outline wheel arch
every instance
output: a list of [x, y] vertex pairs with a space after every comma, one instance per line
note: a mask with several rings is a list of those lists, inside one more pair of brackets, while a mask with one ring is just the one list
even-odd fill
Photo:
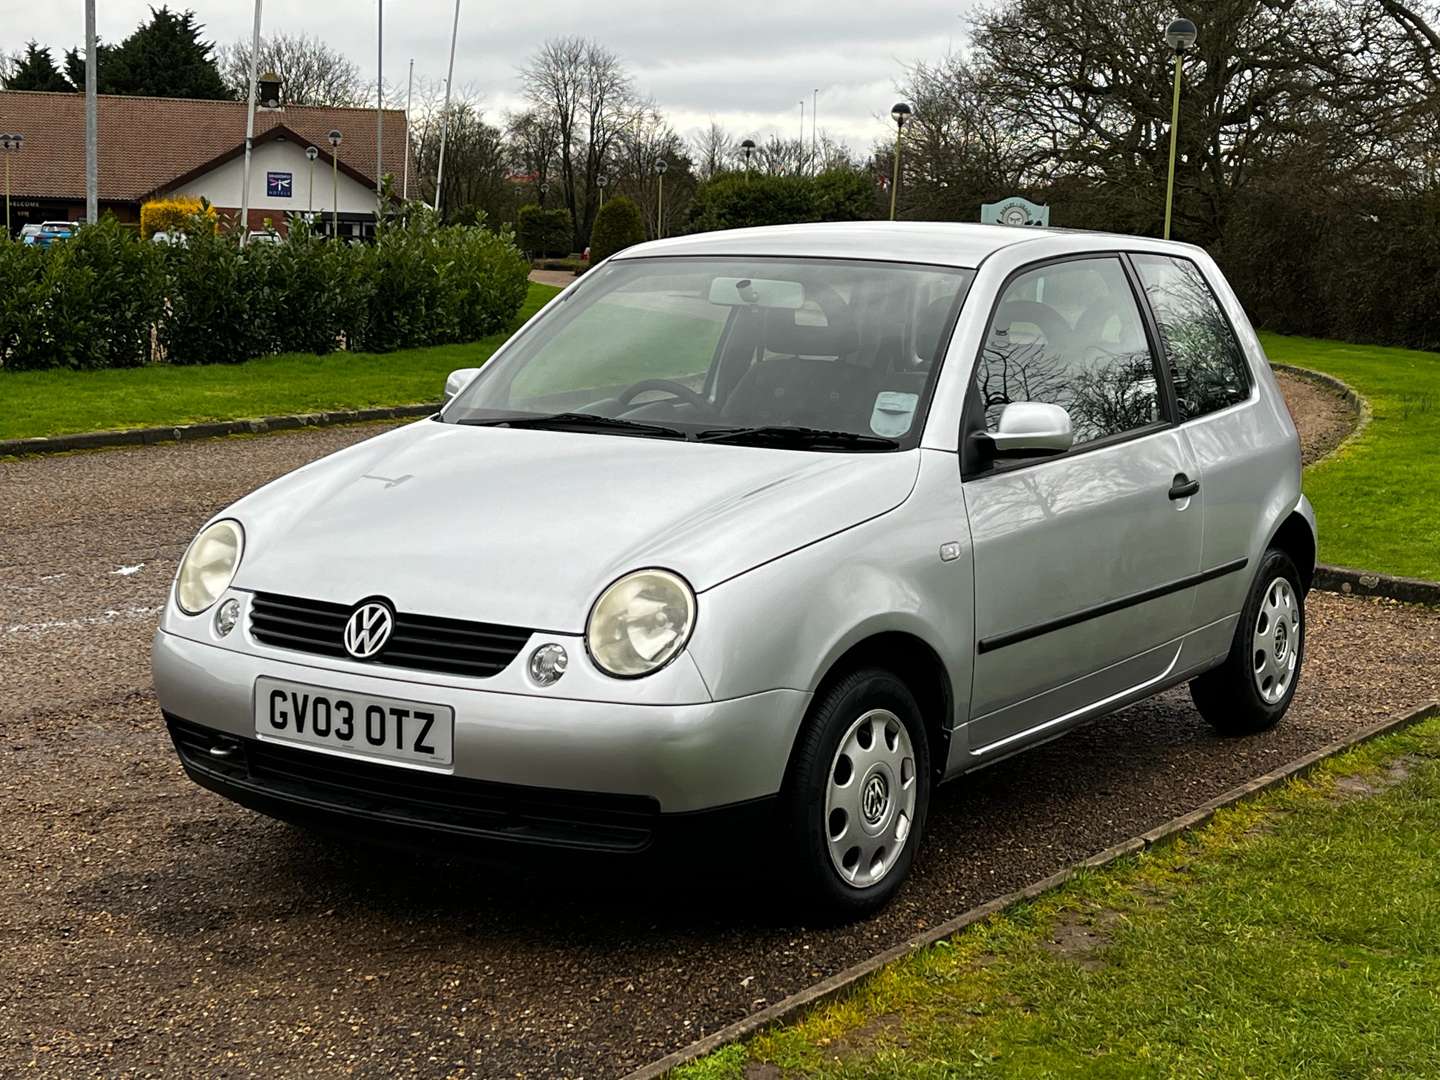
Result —
[[[903, 630], [885, 630], [872, 633], [852, 644], [831, 662], [817, 683], [813, 700], [820, 699], [830, 686], [849, 673], [868, 667], [876, 667], [889, 671], [902, 680], [916, 699], [930, 750], [932, 775], [937, 782], [944, 774], [951, 734], [950, 720], [954, 715], [954, 692], [948, 670], [936, 650], [921, 637]], [[796, 743], [801, 738], [797, 730]], [[792, 744], [791, 759], [795, 756]]]
[[1316, 571], [1317, 541], [1313, 524], [1306, 504], [1291, 511], [1281, 522], [1271, 535], [1267, 548], [1277, 548], [1284, 551], [1295, 564], [1300, 574], [1302, 587], [1308, 592], [1312, 585]]

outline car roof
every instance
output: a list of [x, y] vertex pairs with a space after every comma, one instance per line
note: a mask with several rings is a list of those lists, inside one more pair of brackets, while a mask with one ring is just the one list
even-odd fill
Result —
[[758, 256], [862, 259], [973, 268], [998, 250], [1041, 239], [1072, 241], [1062, 246], [1077, 252], [1133, 247], [1174, 249], [1178, 254], [1189, 245], [1091, 231], [1038, 227], [1018, 227], [974, 223], [859, 221], [769, 226], [693, 234], [635, 245], [616, 255], [617, 259], [669, 256]]
[[862, 221], [779, 225], [694, 234], [645, 243], [625, 249], [617, 258], [668, 256], [716, 256], [723, 255], [857, 258], [973, 268], [996, 250], [1050, 234], [1050, 230], [969, 223]]

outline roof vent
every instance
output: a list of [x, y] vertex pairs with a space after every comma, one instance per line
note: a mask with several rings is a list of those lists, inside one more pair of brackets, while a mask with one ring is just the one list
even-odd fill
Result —
[[280, 76], [272, 70], [258, 77], [258, 93], [257, 100], [259, 108], [270, 109], [279, 109], [283, 107], [281, 97], [282, 80]]

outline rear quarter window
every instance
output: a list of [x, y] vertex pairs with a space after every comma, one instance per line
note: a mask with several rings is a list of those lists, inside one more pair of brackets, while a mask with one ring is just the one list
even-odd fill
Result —
[[1229, 322], [1198, 266], [1187, 258], [1136, 253], [1131, 257], [1143, 284], [1156, 319], [1175, 388], [1179, 418], [1183, 421], [1212, 413], [1248, 399], [1252, 384], [1245, 356]]

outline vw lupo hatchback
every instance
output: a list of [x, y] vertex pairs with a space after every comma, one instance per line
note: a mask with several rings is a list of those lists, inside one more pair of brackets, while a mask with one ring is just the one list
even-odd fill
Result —
[[482, 840], [635, 853], [705, 821], [749, 821], [736, 852], [775, 837], [810, 904], [853, 916], [885, 902], [911, 870], [933, 787], [1184, 681], [1202, 715], [1224, 734], [1258, 733], [1279, 721], [1297, 689], [1315, 548], [1314, 515], [1301, 493], [1298, 437], [1254, 333], [1214, 263], [1197, 248], [1130, 237], [964, 225], [868, 223], [782, 227], [692, 236], [636, 246], [585, 274], [515, 335], [482, 370], [455, 372], [436, 416], [378, 436], [285, 476], [227, 508], [201, 530], [185, 555], [152, 652], [158, 696], [185, 769], [196, 782], [272, 815], [340, 824], [359, 836]]

